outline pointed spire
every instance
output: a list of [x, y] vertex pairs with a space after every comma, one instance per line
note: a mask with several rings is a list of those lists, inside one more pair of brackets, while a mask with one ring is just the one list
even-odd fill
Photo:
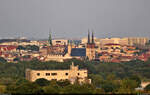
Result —
[[88, 45], [90, 42], [90, 32], [88, 28]]
[[49, 41], [48, 39], [50, 46], [52, 46], [52, 40], [51, 33], [51, 29], [49, 29]]
[[94, 30], [92, 30], [92, 43], [94, 43]]

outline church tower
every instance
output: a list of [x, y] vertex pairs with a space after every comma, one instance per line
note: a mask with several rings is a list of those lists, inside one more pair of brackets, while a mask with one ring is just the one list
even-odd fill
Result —
[[52, 42], [51, 30], [49, 28], [49, 36], [48, 41], [47, 54], [49, 54], [50, 53], [53, 47]]
[[70, 57], [71, 55], [72, 45], [72, 41], [71, 43], [68, 43], [68, 53]]
[[50, 46], [52, 46], [52, 40], [51, 33], [49, 33], [49, 40], [48, 41]]
[[88, 40], [86, 48], [86, 58], [87, 56], [89, 60], [94, 60], [95, 58], [95, 48], [94, 37], [94, 33], [92, 31], [92, 39], [90, 39], [90, 33], [88, 29]]

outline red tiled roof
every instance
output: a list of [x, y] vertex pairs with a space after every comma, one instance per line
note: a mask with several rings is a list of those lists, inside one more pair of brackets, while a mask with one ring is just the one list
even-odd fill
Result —
[[131, 59], [136, 57], [133, 56], [121, 56], [121, 58], [126, 58]]
[[120, 63], [120, 60], [114, 58], [114, 59], [111, 60], [111, 62]]
[[2, 49], [3, 47], [4, 51], [8, 51], [7, 50], [9, 51], [17, 48], [17, 46], [9, 45], [0, 45], [0, 49]]

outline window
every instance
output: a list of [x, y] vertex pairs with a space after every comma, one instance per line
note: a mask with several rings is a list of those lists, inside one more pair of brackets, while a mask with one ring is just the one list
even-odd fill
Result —
[[46, 76], [50, 76], [50, 73], [46, 73]]
[[65, 73], [66, 77], [68, 74], [69, 73]]
[[83, 72], [86, 73], [88, 72]]
[[58, 74], [56, 73], [51, 73], [52, 76], [53, 74], [53, 76]]
[[40, 76], [40, 73], [37, 73], [37, 76]]

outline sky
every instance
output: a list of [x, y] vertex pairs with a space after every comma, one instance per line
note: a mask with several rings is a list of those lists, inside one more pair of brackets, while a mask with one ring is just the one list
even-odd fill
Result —
[[48, 38], [50, 30], [53, 38], [78, 38], [87, 37], [88, 29], [93, 30], [95, 35], [97, 38], [114, 37], [150, 37], [150, 0], [0, 0], [0, 38], [15, 37], [37, 38], [39, 39]]

